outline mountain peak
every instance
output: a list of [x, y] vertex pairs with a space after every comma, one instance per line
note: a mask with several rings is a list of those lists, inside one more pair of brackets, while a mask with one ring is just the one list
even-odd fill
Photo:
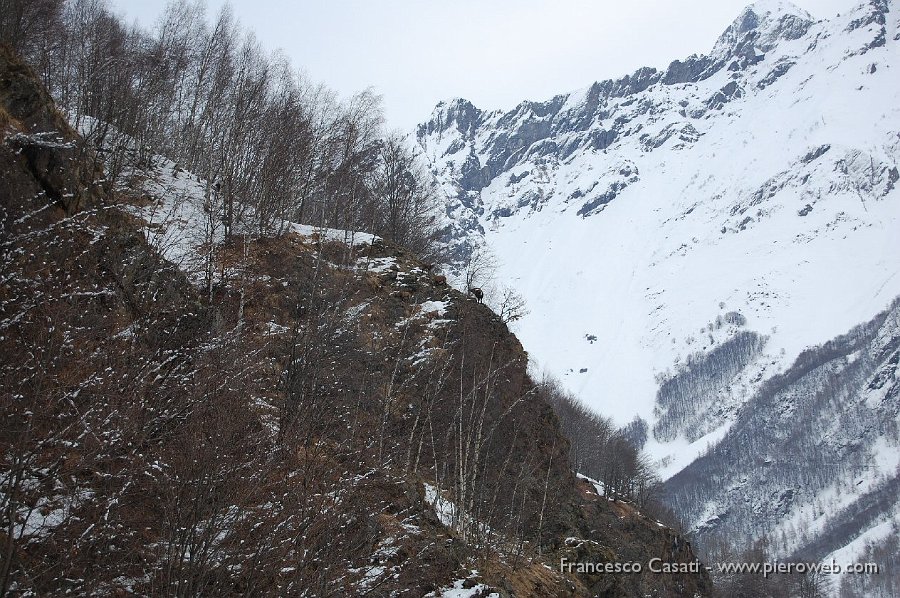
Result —
[[763, 51], [767, 51], [773, 47], [781, 40], [794, 40], [804, 35], [814, 20], [809, 13], [789, 2], [781, 0], [760, 0], [746, 7], [718, 39], [711, 54], [716, 57], [734, 53], [740, 49], [750, 37], [754, 45]]
[[808, 18], [812, 18], [806, 11], [792, 3], [784, 0], [759, 0], [747, 6], [743, 12], [753, 12], [758, 15], [768, 15], [766, 14], [782, 15], [786, 14]]

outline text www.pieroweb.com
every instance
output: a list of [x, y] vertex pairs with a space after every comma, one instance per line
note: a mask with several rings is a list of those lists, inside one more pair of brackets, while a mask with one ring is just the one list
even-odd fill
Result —
[[880, 566], [876, 563], [839, 563], [833, 559], [829, 562], [783, 562], [779, 561], [759, 562], [725, 562], [704, 566], [699, 561], [685, 562], [668, 562], [661, 559], [652, 559], [645, 563], [635, 561], [619, 562], [597, 562], [573, 561], [563, 557], [560, 561], [560, 572], [590, 574], [640, 573], [644, 572], [657, 573], [696, 573], [702, 568], [710, 572], [716, 571], [720, 574], [746, 574], [767, 576], [772, 575], [801, 574], [880, 574]]

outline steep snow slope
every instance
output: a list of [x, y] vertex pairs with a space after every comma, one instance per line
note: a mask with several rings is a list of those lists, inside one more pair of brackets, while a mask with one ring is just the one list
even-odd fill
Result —
[[[462, 262], [473, 247], [486, 245], [500, 261], [499, 277], [525, 295], [531, 313], [520, 323], [519, 334], [532, 357], [598, 410], [624, 423], [637, 414], [649, 420], [655, 432], [648, 447], [666, 466], [667, 477], [685, 466], [710, 443], [724, 435], [739, 409], [765, 379], [784, 369], [807, 347], [828, 341], [885, 308], [900, 292], [900, 204], [897, 157], [900, 146], [900, 10], [891, 0], [872, 0], [839, 17], [819, 22], [787, 2], [760, 2], [745, 9], [706, 55], [673, 62], [664, 72], [645, 67], [619, 80], [598, 82], [584, 90], [538, 102], [524, 102], [509, 113], [481, 111], [463, 99], [439, 104], [429, 122], [418, 127], [418, 140], [447, 199], [448, 242]], [[661, 383], [684, 373], [687, 361], [695, 368], [706, 362], [715, 374], [690, 387], [692, 407], [677, 414], [657, 395]], [[743, 330], [755, 333], [763, 344], [729, 369], [704, 358]]]

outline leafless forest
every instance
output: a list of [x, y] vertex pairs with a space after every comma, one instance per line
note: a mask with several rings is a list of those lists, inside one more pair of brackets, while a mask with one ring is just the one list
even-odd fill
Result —
[[[383, 130], [378, 98], [367, 90], [343, 101], [326, 87], [302, 79], [283, 56], [266, 54], [227, 10], [208, 20], [199, 3], [173, 3], [153, 30], [129, 29], [101, 0], [1, 0], [0, 5], [0, 127], [3, 131], [0, 231], [0, 596], [424, 595], [459, 580], [510, 595], [629, 595], [657, 591], [679, 596], [709, 592], [705, 575], [568, 578], [544, 565], [563, 555], [644, 560], [657, 554], [688, 562], [691, 548], [634, 507], [652, 509], [658, 482], [631, 442], [549, 382], [534, 383], [527, 374], [527, 354], [507, 327], [525, 307], [509, 289], [497, 297], [498, 313], [441, 282], [434, 197], [427, 177], [403, 137]], [[141, 183], [164, 156], [204, 187], [203, 268], [200, 285], [161, 255], [153, 234], [160, 225], [138, 219], [128, 207], [154, 205]], [[376, 234], [340, 240], [290, 234], [289, 222]], [[597, 478], [611, 501], [574, 477], [573, 468]], [[470, 287], [490, 269], [476, 257], [468, 265]]]

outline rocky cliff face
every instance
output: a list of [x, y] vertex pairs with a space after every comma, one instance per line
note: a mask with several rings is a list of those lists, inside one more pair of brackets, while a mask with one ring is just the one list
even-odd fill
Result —
[[[694, 554], [680, 536], [623, 504], [609, 502], [575, 479], [567, 464], [567, 444], [550, 407], [535, 396], [522, 345], [488, 308], [435, 281], [426, 267], [403, 249], [369, 236], [296, 226], [280, 238], [234, 239], [214, 251], [183, 232], [203, 226], [202, 196], [190, 195], [192, 176], [158, 156], [146, 170], [133, 169], [122, 189], [106, 190], [96, 184], [102, 173], [25, 66], [5, 53], [0, 64], [0, 191], [0, 375], [3, 460], [0, 489], [3, 591], [49, 595], [393, 595], [538, 596], [709, 595], [707, 574], [585, 575], [558, 571], [561, 554], [604, 562], [619, 560], [693, 562]], [[214, 257], [215, 285], [199, 285], [163, 256]], [[176, 217], [159, 221], [148, 216], [177, 205]], [[186, 192], [176, 196], [158, 182], [163, 176]]]
[[[664, 71], [646, 67], [620, 79], [597, 82], [584, 90], [561, 95], [544, 102], [525, 101], [510, 112], [480, 110], [462, 98], [438, 104], [430, 121], [419, 126], [417, 136], [449, 200], [447, 230], [452, 245], [480, 243], [479, 225], [548, 207], [554, 211], [573, 211], [581, 217], [598, 213], [628, 186], [642, 180], [636, 162], [655, 152], [690, 161], [695, 153], [689, 150], [711, 129], [727, 129], [736, 116], [753, 112], [748, 103], [760, 103], [773, 94], [790, 96], [799, 82], [808, 88], [812, 76], [778, 86], [783, 89], [764, 91], [788, 73], [798, 62], [814, 62], [822, 57], [836, 69], [850, 60], [875, 75], [880, 54], [868, 62], [857, 58], [885, 46], [891, 26], [889, 3], [879, 1], [861, 5], [854, 14], [829, 22], [814, 22], [811, 16], [786, 2], [759, 2], [745, 9], [720, 37], [710, 53], [673, 61]], [[893, 188], [892, 163], [875, 166], [882, 194]], [[818, 47], [820, 43], [831, 46], [827, 51]], [[725, 106], [746, 96], [744, 102]], [[844, 39], [826, 42], [835, 35]], [[782, 124], [790, 125], [790, 114]]]
[[[29, 69], [14, 57], [9, 50], [0, 47], [0, 73], [4, 74], [0, 82], [0, 125], [7, 133], [4, 141], [17, 157], [14, 163], [3, 165], [5, 172], [23, 168], [30, 172], [41, 193], [45, 194], [69, 215], [84, 207], [96, 204], [105, 191], [102, 187], [102, 169], [99, 163], [84, 151], [76, 134], [57, 110], [45, 89], [38, 85]], [[14, 177], [9, 175], [0, 184], [5, 201], [17, 201], [30, 196], [27, 190], [12, 188]]]

